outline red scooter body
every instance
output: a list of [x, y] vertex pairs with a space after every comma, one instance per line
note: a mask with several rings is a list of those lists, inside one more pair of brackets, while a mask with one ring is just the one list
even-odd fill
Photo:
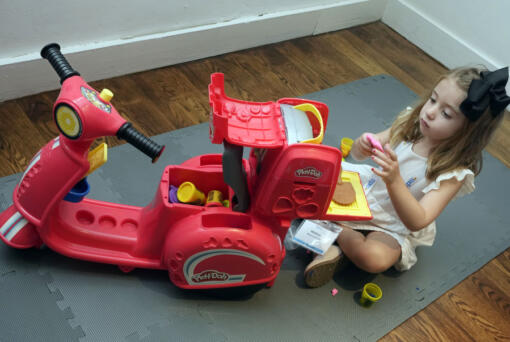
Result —
[[[211, 142], [225, 144], [225, 153], [197, 156], [179, 165], [165, 167], [154, 199], [145, 207], [130, 206], [78, 197], [71, 198], [68, 194], [84, 184], [84, 178], [89, 170], [89, 149], [94, 139], [108, 135], [116, 135], [127, 140], [155, 160], [164, 149], [132, 129], [118, 114], [109, 101], [110, 97], [97, 92], [89, 86], [70, 68], [58, 69], [63, 57], [51, 46], [55, 59], [48, 58], [62, 78], [62, 89], [54, 107], [55, 119], [61, 134], [50, 142], [34, 157], [13, 194], [13, 205], [0, 214], [0, 239], [12, 247], [20, 248], [37, 247], [43, 243], [57, 252], [73, 258], [117, 265], [126, 272], [136, 268], [166, 269], [175, 285], [187, 289], [210, 289], [265, 284], [270, 286], [277, 276], [285, 256], [283, 240], [293, 218], [353, 220], [370, 218], [353, 215], [328, 215], [328, 208], [341, 167], [341, 154], [338, 149], [318, 144], [288, 144], [281, 109], [282, 104], [293, 105], [311, 102], [320, 112], [322, 124], [310, 120], [314, 135], [326, 128], [328, 109], [323, 103], [298, 99], [282, 99], [277, 102], [255, 103], [225, 97], [222, 74], [212, 74], [209, 90], [211, 109], [210, 134]], [[179, 187], [183, 182], [191, 182], [206, 195], [213, 190], [220, 191], [228, 202], [228, 206], [195, 205], [171, 201], [169, 194], [171, 186]], [[249, 159], [242, 159], [242, 147], [252, 147]]]

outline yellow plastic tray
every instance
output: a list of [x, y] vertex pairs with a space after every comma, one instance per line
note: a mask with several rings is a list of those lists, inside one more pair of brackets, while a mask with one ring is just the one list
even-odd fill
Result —
[[[356, 172], [346, 171], [342, 171], [341, 176], [343, 182], [350, 182], [353, 186], [356, 196], [356, 200], [352, 203], [348, 205], [342, 205], [337, 203], [332, 200], [326, 214], [327, 215], [326, 219], [330, 219], [350, 221], [371, 220], [372, 216], [361, 182], [359, 174]], [[334, 217], [328, 217], [330, 216], [336, 216]]]

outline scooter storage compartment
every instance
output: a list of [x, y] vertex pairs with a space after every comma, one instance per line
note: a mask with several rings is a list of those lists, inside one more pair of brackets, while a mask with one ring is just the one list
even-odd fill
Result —
[[[197, 191], [201, 192], [206, 200], [210, 191], [215, 190], [221, 192], [223, 199], [230, 199], [231, 196], [229, 186], [223, 181], [223, 174], [221, 170], [217, 168], [211, 169], [204, 168], [200, 169], [191, 167], [175, 166], [169, 166], [166, 171], [168, 171], [168, 186], [167, 191], [169, 191], [171, 186], [178, 188], [185, 182], [190, 182], [195, 186]], [[185, 203], [179, 203], [182, 205], [189, 205]], [[173, 203], [178, 205], [178, 203]]]

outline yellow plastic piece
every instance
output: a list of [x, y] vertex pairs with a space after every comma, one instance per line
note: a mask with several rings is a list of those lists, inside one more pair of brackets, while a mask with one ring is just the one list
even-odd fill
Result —
[[204, 193], [198, 190], [195, 185], [191, 182], [183, 182], [179, 187], [177, 193], [178, 200], [183, 203], [196, 204], [203, 205], [206, 199]]
[[381, 288], [377, 285], [373, 283], [368, 283], [364, 285], [361, 296], [360, 301], [361, 304], [365, 306], [376, 302], [382, 298], [382, 292]]
[[89, 152], [88, 156], [88, 160], [90, 164], [89, 170], [88, 171], [86, 175], [87, 176], [93, 172], [98, 168], [107, 162], [107, 145], [106, 143], [102, 143], [91, 151]]
[[81, 123], [77, 115], [73, 109], [66, 105], [60, 105], [57, 110], [55, 117], [59, 128], [66, 136], [71, 138], [75, 138], [79, 136], [81, 132]]
[[343, 157], [347, 157], [349, 154], [351, 150], [352, 146], [354, 142], [353, 139], [346, 137], [345, 137], [341, 139], [341, 147], [340, 145]]
[[317, 119], [320, 125], [320, 132], [318, 136], [307, 140], [301, 141], [301, 143], [310, 143], [321, 144], [323, 139], [324, 133], [324, 127], [322, 117], [319, 111], [313, 104], [307, 103], [302, 103], [304, 104], [297, 105], [292, 108], [312, 113]]
[[223, 206], [223, 202], [222, 204], [223, 199], [223, 195], [222, 195], [221, 191], [217, 190], [212, 190], [208, 192], [206, 203], [206, 206]]
[[113, 98], [114, 94], [109, 89], [105, 88], [101, 91], [101, 92], [99, 96], [103, 101], [108, 102]]
[[332, 200], [328, 209], [327, 215], [337, 215], [350, 216], [354, 218], [360, 218], [358, 219], [366, 218], [370, 219], [372, 215], [368, 205], [358, 172], [342, 171], [341, 177], [343, 182], [350, 182], [352, 185], [356, 195], [356, 200], [352, 203], [348, 205], [342, 205], [337, 203]]

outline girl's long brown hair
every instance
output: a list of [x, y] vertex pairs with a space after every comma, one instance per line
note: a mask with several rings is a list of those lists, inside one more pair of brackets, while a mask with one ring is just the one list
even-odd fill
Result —
[[[503, 113], [494, 118], [489, 107], [475, 123], [466, 119], [462, 128], [451, 137], [444, 140], [430, 151], [428, 158], [426, 176], [430, 180], [436, 179], [440, 174], [462, 168], [468, 168], [477, 175], [481, 172], [483, 162], [482, 151], [489, 142], [492, 135], [504, 117]], [[440, 77], [425, 98], [421, 100], [413, 110], [401, 113], [392, 125], [390, 132], [390, 145], [394, 146], [403, 141], [415, 143], [422, 139], [420, 128], [419, 114], [423, 106], [431, 96], [433, 90], [442, 79], [449, 78], [454, 80], [459, 88], [467, 93], [472, 80], [480, 78], [480, 72], [486, 70], [485, 68], [469, 67], [455, 69]]]

